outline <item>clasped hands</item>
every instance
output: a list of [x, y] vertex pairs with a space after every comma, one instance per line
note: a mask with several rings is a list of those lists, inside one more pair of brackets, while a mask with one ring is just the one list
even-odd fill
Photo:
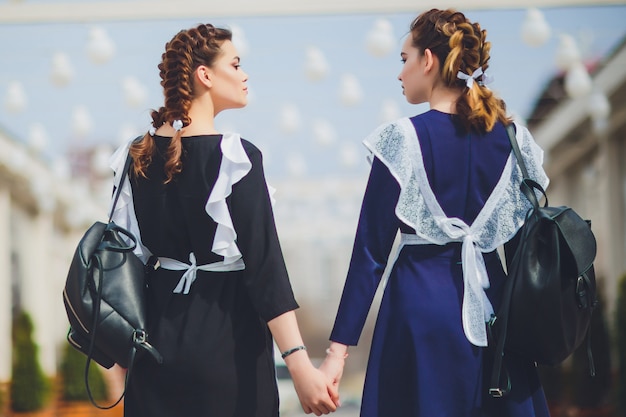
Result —
[[340, 405], [339, 392], [339, 385], [343, 372], [346, 356], [347, 358], [347, 346], [339, 344], [332, 343], [323, 362], [317, 370], [309, 360], [299, 360], [299, 355], [295, 354], [286, 359], [287, 364], [293, 380], [294, 386], [304, 412], [307, 414], [313, 413], [317, 416], [334, 412]]

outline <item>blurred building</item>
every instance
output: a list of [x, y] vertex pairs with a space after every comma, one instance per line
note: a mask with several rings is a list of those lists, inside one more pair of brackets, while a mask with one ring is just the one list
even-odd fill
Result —
[[626, 162], [626, 39], [602, 62], [589, 64], [594, 91], [589, 95], [575, 99], [568, 98], [564, 89], [564, 76], [558, 76], [551, 80], [538, 100], [532, 115], [528, 118], [528, 126], [538, 143], [545, 151], [544, 165], [551, 180], [547, 193], [551, 205], [567, 205], [572, 207], [584, 217], [592, 220], [592, 228], [597, 238], [598, 250], [595, 267], [597, 277], [606, 302], [607, 317], [611, 322], [614, 315], [618, 278], [626, 272]]
[[0, 383], [5, 383], [11, 379], [12, 348], [11, 327], [12, 320], [21, 309], [28, 312], [34, 322], [34, 337], [39, 349], [40, 360], [44, 371], [51, 376], [55, 374], [60, 351], [68, 326], [62, 299], [62, 292], [68, 267], [75, 248], [82, 234], [90, 224], [106, 215], [106, 206], [96, 205], [91, 186], [82, 175], [72, 177], [69, 165], [49, 163], [35, 150], [11, 136], [7, 131], [0, 129]]

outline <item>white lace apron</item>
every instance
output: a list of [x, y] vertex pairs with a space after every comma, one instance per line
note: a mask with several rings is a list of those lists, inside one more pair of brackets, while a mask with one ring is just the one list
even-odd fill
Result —
[[[416, 231], [415, 235], [402, 234], [399, 247], [393, 257], [392, 264], [386, 270], [382, 280], [386, 281], [402, 247], [406, 245], [427, 244], [444, 245], [451, 242], [462, 242], [462, 258], [464, 289], [462, 311], [463, 328], [468, 341], [477, 346], [487, 346], [485, 322], [489, 320], [493, 309], [484, 291], [489, 287], [489, 281], [482, 254], [490, 252], [511, 239], [522, 225], [530, 204], [519, 190], [522, 175], [512, 154], [508, 158], [500, 178], [481, 211], [470, 226], [458, 218], [448, 218], [439, 204], [429, 184], [415, 127], [407, 117], [394, 122], [380, 126], [363, 142], [373, 155], [385, 164], [401, 188], [395, 212], [399, 219]], [[536, 144], [526, 128], [516, 124], [517, 131], [516, 138], [527, 166], [529, 175], [546, 189], [549, 181], [542, 167], [543, 151]]]

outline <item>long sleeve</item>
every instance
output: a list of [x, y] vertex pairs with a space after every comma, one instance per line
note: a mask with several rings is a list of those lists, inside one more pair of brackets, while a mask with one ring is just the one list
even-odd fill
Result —
[[330, 339], [334, 341], [349, 345], [356, 345], [361, 333], [373, 299], [386, 265], [400, 222], [395, 214], [395, 208], [400, 191], [399, 185], [381, 161], [375, 158], [372, 167], [364, 196], [349, 269], [334, 326]]
[[268, 192], [263, 169], [261, 152], [248, 143], [247, 151], [252, 164], [251, 171], [238, 183], [233, 188], [233, 192], [230, 198], [230, 206], [234, 227], [237, 232], [237, 244], [242, 254], [245, 265], [244, 273], [246, 286], [251, 300], [256, 310], [263, 319], [268, 321], [283, 313], [298, 308], [293, 294], [278, 238], [270, 198]]

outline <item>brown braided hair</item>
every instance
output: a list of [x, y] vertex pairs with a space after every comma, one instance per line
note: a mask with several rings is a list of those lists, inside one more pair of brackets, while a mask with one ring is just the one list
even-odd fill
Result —
[[491, 43], [486, 40], [487, 31], [481, 29], [480, 24], [470, 22], [463, 13], [450, 9], [445, 10], [433, 9], [419, 15], [410, 25], [413, 46], [419, 49], [421, 54], [428, 48], [437, 56], [441, 64], [440, 69], [440, 75], [445, 87], [462, 87], [463, 91], [456, 103], [456, 109], [461, 125], [468, 130], [484, 131], [488, 132], [492, 130], [497, 121], [507, 124], [512, 121], [506, 114], [506, 106], [504, 101], [495, 96], [493, 92], [484, 86], [482, 76], [468, 89], [464, 80], [457, 78], [457, 73], [460, 71], [471, 76], [475, 70], [481, 67], [484, 73], [488, 68], [489, 64]]
[[[188, 115], [194, 93], [193, 82], [193, 73], [200, 65], [211, 66], [219, 55], [222, 43], [227, 40], [232, 40], [232, 32], [222, 28], [217, 28], [210, 24], [201, 24], [196, 27], [178, 32], [165, 46], [165, 51], [158, 66], [164, 95], [164, 106], [151, 112], [152, 126], [156, 129], [166, 123], [171, 123], [176, 120], [181, 120], [184, 128], [192, 122]], [[134, 161], [133, 171], [135, 175], [147, 178], [146, 171], [151, 162], [155, 147], [154, 138], [147, 132], [141, 141], [131, 144], [130, 153]], [[166, 184], [172, 181], [175, 175], [181, 172], [182, 168], [181, 158], [182, 152], [182, 132], [178, 129], [172, 138], [167, 151], [165, 166]]]

